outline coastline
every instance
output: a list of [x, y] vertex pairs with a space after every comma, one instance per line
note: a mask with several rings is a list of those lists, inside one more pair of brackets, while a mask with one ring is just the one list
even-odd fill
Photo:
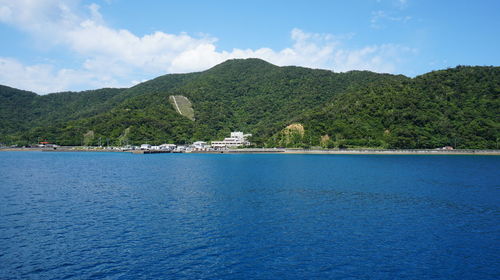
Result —
[[[235, 149], [212, 151], [196, 151], [186, 152], [184, 153], [203, 154], [311, 154], [342, 155], [491, 155], [496, 156], [500, 155], [500, 150], [478, 150], [474, 149], [460, 150], [441, 150], [419, 149], [381, 150], [383, 149], [345, 149], [341, 150], [337, 149], [321, 149], [323, 150], [309, 149], [259, 148], [247, 149]], [[73, 147], [58, 147], [57, 149], [49, 148], [0, 148], [0, 152], [5, 152], [9, 151], [17, 152], [21, 151], [30, 152], [124, 152], [138, 154], [166, 153], [163, 151], [153, 151], [131, 150], [105, 149], [76, 149]]]
[[388, 150], [366, 149], [354, 149], [350, 150], [298, 150], [300, 151], [288, 150], [284, 153], [295, 154], [344, 154], [353, 155], [357, 154], [366, 155], [500, 155], [500, 150], [475, 150], [471, 149], [465, 150], [430, 150], [416, 149], [394, 150]]

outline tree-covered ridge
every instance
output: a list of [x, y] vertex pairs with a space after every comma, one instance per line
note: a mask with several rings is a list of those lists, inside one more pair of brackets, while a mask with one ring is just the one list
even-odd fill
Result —
[[[184, 143], [200, 140], [220, 140], [235, 129], [254, 134], [252, 141], [258, 145], [300, 147], [316, 146], [335, 147], [433, 148], [448, 145], [464, 148], [496, 148], [499, 137], [499, 108], [500, 78], [499, 67], [462, 67], [432, 72], [412, 79], [399, 75], [380, 74], [366, 71], [354, 71], [343, 73], [297, 67], [278, 67], [258, 59], [228, 61], [203, 72], [162, 76], [128, 89], [106, 89], [77, 93], [62, 93], [43, 96], [4, 87], [0, 88], [0, 105], [1, 142], [34, 143], [38, 138], [65, 145], [80, 145], [85, 141], [93, 144], [109, 142], [115, 144], [163, 143], [167, 142]], [[194, 112], [194, 121], [179, 115], [169, 101], [169, 96], [185, 96], [191, 101]], [[293, 124], [300, 124], [304, 129], [301, 135], [295, 136], [283, 130]]]
[[458, 67], [453, 69], [432, 72], [407, 81], [372, 84], [366, 87], [347, 92], [334, 98], [323, 110], [306, 115], [302, 119], [311, 138], [303, 141], [303, 144], [319, 145], [319, 139], [322, 134], [330, 137], [329, 146], [358, 146], [394, 148], [433, 148], [448, 145], [460, 148], [497, 148], [500, 135], [500, 100], [500, 67]]
[[38, 95], [32, 92], [24, 91], [5, 86], [0, 86], [0, 139], [4, 139], [7, 140], [7, 135], [28, 129], [29, 127], [28, 118], [31, 116], [32, 108], [31, 104]]
[[70, 120], [80, 119], [102, 113], [114, 107], [117, 103], [113, 102], [113, 98], [123, 91], [122, 89], [113, 89], [109, 88], [79, 92], [65, 92], [57, 93], [41, 96], [31, 92], [23, 91], [4, 86], [0, 86], [0, 140], [5, 139], [8, 135], [22, 132], [30, 129], [34, 127], [43, 127], [56, 125], [61, 125]]
[[196, 113], [195, 117], [200, 124], [206, 125], [201, 135], [222, 138], [231, 131], [237, 130], [250, 131], [254, 136], [253, 141], [264, 143], [268, 137], [308, 110], [315, 109], [321, 106], [334, 96], [344, 91], [348, 88], [373, 81], [396, 78], [395, 76], [378, 74], [369, 72], [354, 72], [339, 74], [323, 70], [315, 70], [298, 67], [277, 67], [261, 60], [252, 59], [244, 61], [238, 60], [229, 61], [201, 74], [200, 78], [178, 89], [192, 101]]

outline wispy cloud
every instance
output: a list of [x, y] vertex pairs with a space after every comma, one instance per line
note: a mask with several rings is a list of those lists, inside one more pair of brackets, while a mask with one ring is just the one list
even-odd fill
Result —
[[[0, 59], [0, 83], [44, 93], [70, 89], [95, 88], [106, 86], [130, 86], [134, 81], [167, 73], [179, 73], [204, 70], [228, 59], [254, 57], [261, 58], [278, 65], [296, 65], [315, 68], [331, 69], [335, 71], [362, 70], [370, 70], [380, 72], [396, 72], [403, 57], [414, 52], [411, 48], [395, 44], [374, 45], [357, 48], [349, 48], [345, 46], [352, 34], [345, 36], [337, 36], [330, 34], [309, 33], [297, 28], [292, 30], [290, 34], [293, 44], [289, 47], [279, 50], [269, 48], [218, 50], [216, 44], [218, 39], [207, 35], [195, 37], [185, 33], [171, 34], [159, 31], [139, 36], [127, 30], [113, 28], [107, 25], [98, 5], [92, 4], [82, 11], [80, 2], [76, 0], [54, 0], [36, 1], [22, 0], [14, 1], [0, 0], [0, 21], [20, 29], [32, 35], [35, 39], [49, 46], [63, 46], [79, 57], [84, 58], [79, 69], [57, 69], [51, 65], [25, 65], [16, 59], [5, 57]], [[382, 19], [396, 20], [384, 14], [376, 14], [375, 24]]]
[[408, 0], [397, 0], [397, 2], [396, 2], [398, 7], [401, 9], [405, 9], [408, 5]]
[[372, 12], [371, 21], [370, 19], [371, 26], [372, 28], [376, 28], [376, 29], [384, 27], [387, 22], [400, 22], [404, 23], [407, 22], [413, 18], [410, 16], [396, 16], [392, 13], [380, 10]]

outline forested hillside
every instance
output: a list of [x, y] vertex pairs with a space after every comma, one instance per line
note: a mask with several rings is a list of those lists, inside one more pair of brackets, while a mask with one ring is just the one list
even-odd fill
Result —
[[9, 142], [19, 138], [20, 133], [35, 127], [62, 126], [68, 121], [88, 117], [108, 111], [120, 102], [113, 99], [124, 90], [110, 88], [76, 93], [74, 92], [67, 92], [57, 93], [41, 96], [31, 92], [23, 91], [0, 85], [0, 141]]
[[[321, 110], [304, 115], [299, 121], [303, 123], [306, 133], [304, 137], [296, 138], [289, 146], [304, 145], [315, 145], [329, 147], [342, 147], [355, 146], [395, 148], [433, 148], [448, 145], [460, 148], [497, 148], [500, 135], [500, 67], [458, 67], [453, 69], [432, 72], [407, 81], [386, 81], [348, 91], [335, 97]], [[325, 141], [321, 142], [322, 136]]]
[[[41, 139], [63, 145], [73, 145], [107, 143], [115, 145], [149, 143], [154, 144], [170, 142], [186, 143], [198, 140], [217, 140], [227, 136], [230, 131], [240, 130], [254, 135], [252, 142], [260, 146], [308, 147], [312, 146], [337, 147], [431, 148], [451, 145], [460, 148], [496, 148], [500, 137], [499, 123], [500, 67], [462, 67], [432, 72], [412, 79], [399, 75], [380, 74], [366, 71], [354, 71], [343, 73], [297, 67], [278, 67], [258, 59], [228, 60], [204, 72], [161, 76], [128, 89], [104, 89], [91, 91], [59, 93], [40, 96], [33, 93], [0, 86], [0, 143], [24, 145], [37, 142]], [[194, 118], [182, 116], [172, 103], [170, 96], [185, 96], [192, 104]]]

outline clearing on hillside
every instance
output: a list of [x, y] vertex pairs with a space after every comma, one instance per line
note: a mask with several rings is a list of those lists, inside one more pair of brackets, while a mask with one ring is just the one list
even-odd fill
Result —
[[187, 97], [180, 95], [172, 96], [174, 95], [170, 96], [169, 95], [169, 100], [172, 104], [177, 112], [183, 116], [184, 116], [194, 121], [195, 119], [194, 115], [194, 111], [191, 103]]

